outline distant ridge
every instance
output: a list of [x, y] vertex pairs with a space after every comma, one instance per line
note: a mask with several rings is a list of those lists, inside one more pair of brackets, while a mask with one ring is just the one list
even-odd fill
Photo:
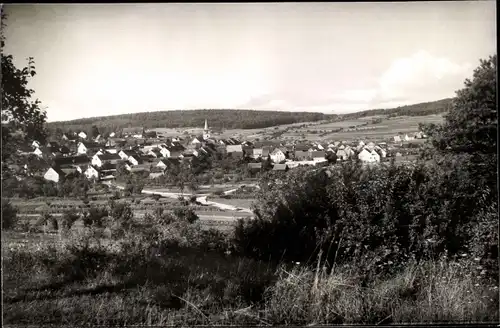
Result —
[[89, 131], [93, 125], [102, 128], [115, 131], [130, 126], [141, 126], [147, 129], [156, 128], [177, 128], [198, 127], [202, 128], [206, 118], [210, 128], [241, 129], [256, 129], [280, 125], [325, 120], [344, 120], [377, 115], [400, 116], [422, 116], [447, 112], [451, 106], [453, 98], [448, 98], [436, 101], [428, 102], [388, 109], [375, 109], [340, 115], [311, 112], [297, 112], [242, 109], [216, 109], [182, 110], [147, 112], [136, 113], [97, 117], [85, 118], [67, 121], [60, 121], [47, 123], [48, 129], [80, 130]]

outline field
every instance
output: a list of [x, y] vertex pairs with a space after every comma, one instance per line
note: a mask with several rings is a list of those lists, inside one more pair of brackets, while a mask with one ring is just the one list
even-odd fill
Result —
[[[442, 123], [443, 119], [443, 115], [427, 115], [429, 116], [409, 117], [397, 117], [393, 118], [369, 117], [346, 121], [319, 124], [315, 124], [298, 129], [294, 129], [284, 133], [281, 138], [290, 139], [298, 139], [305, 138], [306, 140], [331, 141], [346, 140], [344, 141], [363, 140], [386, 141], [399, 134], [401, 135], [408, 134], [409, 136], [418, 131], [418, 123]], [[370, 123], [375, 118], [381, 119], [381, 123]], [[340, 128], [344, 130], [337, 132], [331, 131]]]

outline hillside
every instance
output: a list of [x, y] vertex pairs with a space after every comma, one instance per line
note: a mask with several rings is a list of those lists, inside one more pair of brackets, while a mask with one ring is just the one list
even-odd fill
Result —
[[90, 130], [93, 124], [100, 128], [110, 128], [114, 130], [129, 126], [143, 126], [146, 128], [170, 128], [193, 127], [203, 127], [205, 119], [208, 121], [211, 128], [222, 129], [256, 129], [279, 125], [323, 120], [335, 118], [338, 115], [329, 115], [321, 113], [301, 112], [269, 111], [245, 110], [229, 110], [220, 109], [216, 110], [193, 110], [185, 111], [181, 110], [169, 111], [148, 112], [99, 117], [87, 118], [68, 121], [56, 122], [47, 123], [49, 128], [76, 129]]
[[356, 119], [361, 117], [365, 117], [382, 115], [386, 115], [390, 117], [403, 116], [423, 116], [442, 113], [447, 112], [451, 105], [454, 98], [447, 98], [441, 100], [397, 107], [389, 109], [375, 109], [346, 114], [340, 116], [342, 120]]
[[375, 109], [342, 115], [306, 112], [265, 111], [251, 110], [227, 110], [222, 109], [214, 110], [193, 110], [185, 111], [181, 110], [169, 111], [147, 112], [88, 118], [66, 121], [52, 122], [47, 124], [49, 129], [78, 130], [90, 131], [93, 125], [97, 126], [100, 130], [115, 131], [128, 126], [142, 126], [146, 128], [167, 128], [202, 127], [206, 118], [211, 128], [218, 129], [257, 129], [280, 125], [325, 120], [347, 120], [376, 115], [401, 116], [423, 116], [446, 112], [451, 104], [452, 98], [442, 100], [411, 105], [388, 109]]

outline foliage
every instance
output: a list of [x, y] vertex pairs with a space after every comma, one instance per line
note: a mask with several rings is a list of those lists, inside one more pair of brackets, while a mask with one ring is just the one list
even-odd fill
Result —
[[[412, 258], [419, 260], [433, 259], [442, 255], [455, 256], [465, 253], [481, 257], [481, 261], [491, 261], [497, 253], [491, 249], [498, 235], [494, 232], [479, 237], [474, 227], [488, 217], [495, 215], [495, 204], [484, 190], [476, 190], [474, 181], [469, 178], [468, 171], [457, 166], [447, 170], [437, 166], [428, 167], [424, 165], [364, 167], [354, 164], [345, 164], [329, 171], [329, 178], [323, 170], [297, 169], [282, 177], [270, 176], [263, 180], [254, 206], [255, 220], [240, 220], [235, 231], [235, 247], [237, 252], [257, 258], [306, 262], [321, 250], [329, 265], [346, 262], [357, 263], [361, 270], [376, 272], [396, 270]], [[473, 238], [488, 238], [487, 246], [474, 245]], [[490, 209], [482, 203], [489, 198]], [[471, 251], [473, 246], [482, 250]]]
[[82, 217], [83, 221], [85, 227], [89, 227], [94, 226], [99, 228], [103, 228], [105, 225], [104, 218], [108, 217], [108, 209], [104, 208], [91, 206], [90, 208], [89, 208], [84, 212]]
[[328, 115], [320, 113], [298, 112], [265, 111], [247, 110], [209, 109], [211, 110], [192, 110], [186, 116], [186, 111], [179, 110], [171, 111], [163, 111], [149, 112], [89, 118], [74, 120], [67, 122], [51, 122], [49, 125], [51, 129], [60, 128], [65, 128], [89, 130], [94, 125], [98, 127], [100, 132], [112, 130], [113, 129], [118, 130], [126, 127], [130, 124], [137, 126], [143, 126], [147, 128], [174, 128], [203, 126], [206, 118], [212, 128], [221, 128], [230, 129], [237, 128], [244, 129], [263, 128], [277, 125], [316, 121], [322, 120], [335, 117], [335, 115]]
[[70, 230], [73, 225], [80, 217], [79, 213], [74, 209], [68, 209], [63, 212], [62, 216], [61, 225], [64, 230]]
[[189, 223], [193, 223], [199, 219], [195, 212], [193, 210], [186, 206], [183, 207], [174, 209], [173, 215], [174, 214], [176, 218], [182, 221], [186, 221]]
[[2, 85], [2, 112], [1, 110], [2, 121], [8, 121], [8, 124], [2, 124], [2, 161], [6, 160], [17, 153], [18, 146], [36, 140], [44, 143], [46, 136], [46, 131], [44, 125], [46, 118], [46, 112], [40, 108], [41, 103], [38, 99], [32, 100], [34, 94], [34, 90], [28, 87], [29, 80], [36, 75], [33, 57], [28, 57], [28, 65], [20, 69], [15, 67], [13, 56], [5, 53], [4, 49], [5, 43], [4, 32], [6, 16], [2, 9], [1, 16], [0, 50], [2, 53], [1, 59]]
[[17, 209], [12, 205], [8, 199], [2, 198], [1, 201], [2, 212], [1, 216], [2, 230], [8, 230], [12, 229], [16, 226], [17, 220]]
[[111, 200], [108, 205], [109, 205], [109, 211], [108, 209], [109, 216], [113, 218], [116, 223], [124, 230], [128, 230], [132, 227], [133, 219], [133, 212], [130, 205], [126, 203], [121, 203]]

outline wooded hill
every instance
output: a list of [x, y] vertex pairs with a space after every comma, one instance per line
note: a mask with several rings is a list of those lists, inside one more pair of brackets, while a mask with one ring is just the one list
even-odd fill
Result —
[[78, 119], [76, 120], [52, 122], [47, 124], [49, 129], [76, 130], [89, 131], [94, 124], [100, 129], [114, 131], [130, 126], [141, 126], [145, 128], [168, 128], [203, 127], [206, 118], [210, 127], [217, 129], [255, 129], [287, 124], [318, 121], [323, 120], [341, 120], [378, 115], [401, 116], [422, 116], [442, 113], [448, 111], [452, 98], [437, 101], [417, 104], [389, 109], [376, 109], [341, 115], [310, 112], [296, 112], [274, 111], [214, 109], [206, 110], [181, 110], [169, 111], [147, 112]]

